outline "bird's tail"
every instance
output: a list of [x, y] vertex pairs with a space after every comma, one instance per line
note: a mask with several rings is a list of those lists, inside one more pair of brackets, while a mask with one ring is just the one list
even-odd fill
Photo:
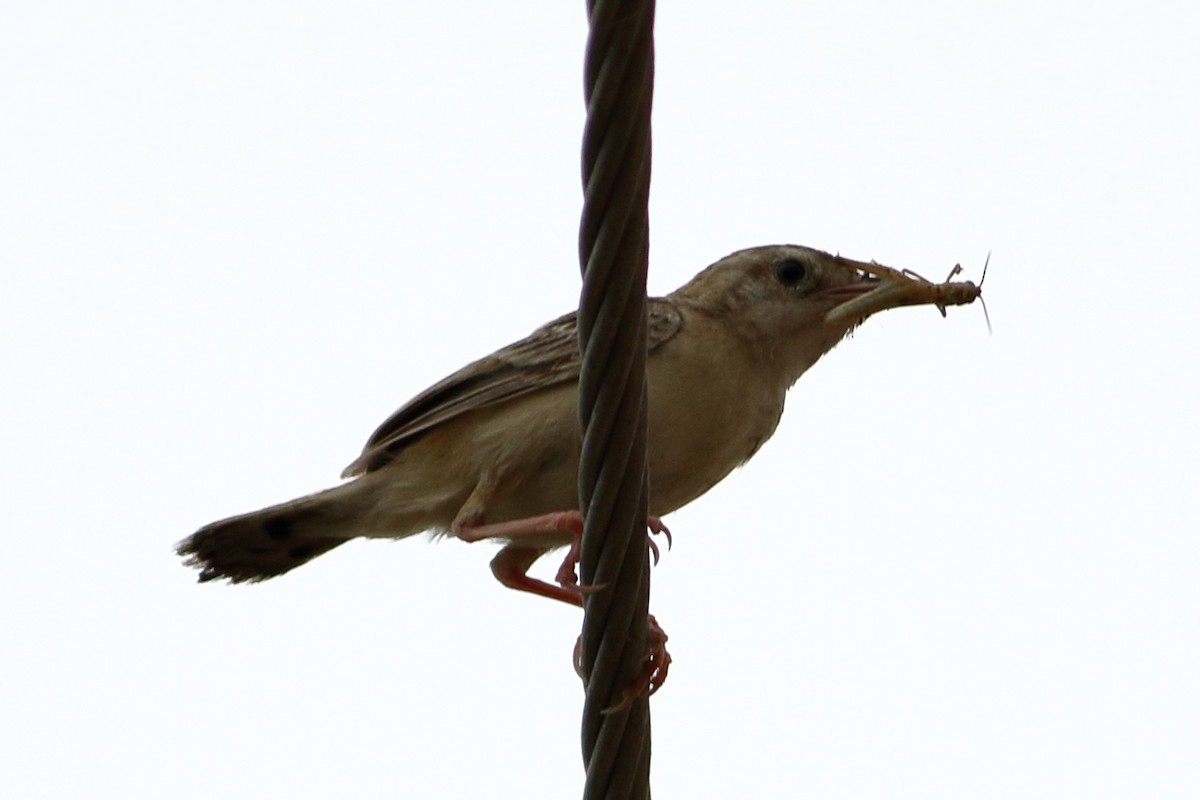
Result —
[[361, 534], [356, 529], [359, 515], [352, 482], [341, 486], [258, 511], [222, 520], [204, 527], [177, 545], [177, 552], [186, 559], [186, 564], [200, 569], [200, 582], [223, 578], [235, 583], [260, 581], [286, 572]]

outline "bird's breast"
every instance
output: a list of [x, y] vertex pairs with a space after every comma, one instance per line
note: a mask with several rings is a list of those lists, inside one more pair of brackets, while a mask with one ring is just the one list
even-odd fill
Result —
[[677, 347], [653, 353], [649, 365], [649, 457], [651, 513], [662, 516], [701, 496], [754, 454], [775, 431], [782, 413], [787, 385], [747, 357], [742, 344], [708, 331]]

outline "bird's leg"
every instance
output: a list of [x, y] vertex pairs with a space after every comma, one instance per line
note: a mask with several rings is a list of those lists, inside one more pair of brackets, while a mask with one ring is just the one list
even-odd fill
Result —
[[556, 574], [556, 581], [560, 586], [567, 587], [579, 588], [577, 568], [579, 562], [581, 546], [582, 535], [575, 535], [563, 560]]
[[453, 532], [459, 538], [469, 543], [491, 538], [510, 538], [537, 533], [552, 532], [568, 532], [580, 537], [583, 530], [583, 518], [578, 510], [556, 512], [498, 523], [478, 524], [469, 523], [456, 526]]
[[[498, 523], [457, 526], [454, 534], [468, 543], [493, 538], [506, 539], [514, 543], [503, 549], [492, 562], [493, 573], [504, 585], [580, 605], [584, 589], [579, 586], [575, 566], [578, 562], [583, 523], [581, 514], [577, 511], [565, 511]], [[542, 581], [530, 578], [526, 574], [535, 559], [546, 552], [545, 548], [520, 547], [514, 544], [521, 538], [548, 531], [570, 533], [572, 537], [568, 553], [556, 575], [557, 587]], [[511, 550], [523, 556], [505, 555]], [[531, 558], [525, 559], [526, 553], [536, 553]]]
[[492, 561], [491, 568], [494, 576], [504, 585], [510, 588], [531, 593], [581, 607], [584, 591], [578, 587], [559, 586], [528, 576], [528, 571], [534, 562], [547, 551], [541, 548], [521, 547], [511, 544], [501, 549]]
[[[577, 511], [567, 511], [499, 523], [475, 525], [455, 525], [454, 533], [464, 541], [473, 542], [491, 538], [509, 539], [509, 543], [491, 561], [492, 574], [505, 586], [581, 607], [584, 594], [600, 590], [602, 586], [580, 587], [577, 574], [583, 525], [582, 515]], [[672, 658], [666, 649], [667, 636], [652, 614], [647, 616], [647, 653], [643, 671], [625, 690], [620, 701], [605, 713], [626, 709], [639, 696], [653, 694], [664, 684]], [[520, 537], [548, 531], [572, 533], [572, 542], [556, 576], [557, 585], [530, 577], [527, 573], [534, 562], [548, 551], [545, 547], [522, 546], [515, 543]], [[647, 543], [656, 565], [661, 553], [651, 535], [664, 534], [669, 550], [673, 543], [671, 533], [658, 517], [650, 516], [647, 521]], [[581, 675], [580, 643], [577, 639], [573, 659], [576, 671]]]
[[[488, 524], [465, 524], [455, 526], [454, 532], [457, 537], [469, 543], [494, 538], [507, 539], [515, 543], [522, 537], [549, 532], [562, 532], [572, 534], [572, 539], [567, 553], [556, 575], [556, 582], [567, 591], [582, 592], [592, 591], [597, 587], [580, 587], [577, 572], [583, 528], [583, 518], [578, 510], [549, 513], [533, 517]], [[657, 516], [649, 516], [647, 522], [649, 532], [647, 542], [656, 566], [660, 558], [660, 550], [650, 535], [662, 533], [665, 537], [669, 549], [672, 545], [671, 533]], [[522, 588], [511, 584], [501, 577], [501, 582], [516, 588]], [[534, 560], [530, 560], [523, 569], [528, 570]], [[492, 571], [499, 577], [495, 562]], [[526, 589], [539, 594], [545, 593], [532, 589]], [[543, 581], [536, 582], [548, 587]]]

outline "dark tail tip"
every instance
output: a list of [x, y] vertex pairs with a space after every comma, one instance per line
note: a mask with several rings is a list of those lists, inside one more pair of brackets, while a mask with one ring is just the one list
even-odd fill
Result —
[[284, 573], [342, 544], [346, 539], [341, 537], [299, 538], [295, 519], [285, 513], [258, 512], [217, 522], [203, 528], [177, 545], [176, 552], [185, 559], [185, 565], [200, 569], [199, 582], [205, 583], [221, 579], [236, 583], [261, 581]]

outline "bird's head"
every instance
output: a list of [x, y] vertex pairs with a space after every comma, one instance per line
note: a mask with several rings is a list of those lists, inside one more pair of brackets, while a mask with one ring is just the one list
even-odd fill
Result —
[[790, 383], [873, 313], [905, 305], [931, 304], [941, 307], [971, 302], [980, 292], [971, 282], [933, 284], [907, 272], [900, 272], [878, 264], [860, 262], [807, 247], [795, 245], [773, 245], [740, 250], [711, 265], [671, 296], [677, 301], [700, 312], [726, 319], [734, 331], [747, 339], [767, 357], [782, 364]]

